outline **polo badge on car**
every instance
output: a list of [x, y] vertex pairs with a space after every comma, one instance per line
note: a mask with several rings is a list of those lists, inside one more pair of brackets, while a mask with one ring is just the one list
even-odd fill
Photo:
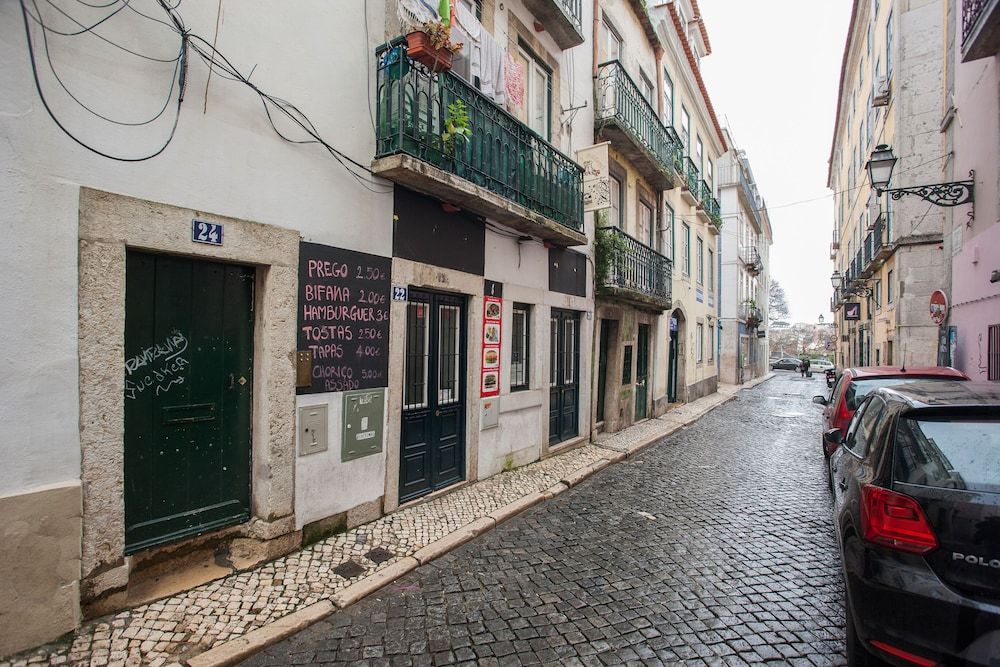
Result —
[[962, 560], [970, 564], [976, 564], [985, 567], [1000, 569], [1000, 559], [992, 559], [987, 561], [984, 557], [971, 554], [966, 555], [958, 552], [952, 552], [952, 560]]

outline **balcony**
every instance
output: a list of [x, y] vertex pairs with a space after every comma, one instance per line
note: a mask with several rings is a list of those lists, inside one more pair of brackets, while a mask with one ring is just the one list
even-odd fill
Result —
[[838, 229], [833, 229], [833, 235], [831, 247], [834, 251], [840, 249], [840, 244], [838, 234]]
[[[583, 230], [582, 167], [457, 76], [446, 72], [436, 74], [408, 57], [401, 38], [377, 48], [377, 113], [376, 154], [371, 168], [375, 174], [497, 222], [522, 233], [560, 245], [584, 245], [587, 240]], [[459, 99], [465, 104], [472, 136], [466, 141], [446, 141], [442, 136], [449, 106]]]
[[745, 254], [746, 259], [745, 264], [745, 268], [750, 274], [755, 276], [760, 274], [763, 269], [763, 262], [758, 250], [756, 247], [748, 247]]
[[668, 190], [678, 185], [678, 167], [682, 166], [682, 148], [674, 130], [663, 125], [653, 107], [641, 94], [638, 87], [618, 61], [609, 61], [599, 66], [598, 74], [595, 80], [595, 95], [597, 106], [595, 121], [597, 132], [606, 139], [631, 162], [655, 189]]
[[741, 319], [745, 321], [747, 328], [756, 329], [763, 321], [763, 317], [762, 312], [753, 300], [742, 303], [740, 307], [740, 311], [739, 315]]
[[682, 187], [682, 196], [688, 204], [695, 205], [700, 201], [700, 183], [701, 183], [699, 170], [689, 156], [685, 156], [682, 161], [684, 169], [680, 172], [683, 176]]
[[868, 277], [872, 276], [892, 253], [894, 246], [887, 238], [885, 216], [879, 215], [876, 220], [871, 231], [866, 237], [863, 248], [863, 266], [862, 275]]
[[672, 268], [670, 260], [616, 227], [602, 227], [599, 231], [596, 263], [599, 292], [602, 297], [623, 301], [648, 310], [663, 311], [672, 306], [671, 283]]
[[582, 0], [524, 0], [525, 7], [532, 12], [537, 20], [553, 38], [559, 47], [564, 50], [580, 45], [585, 41], [582, 23]]
[[1000, 50], [1000, 0], [962, 0], [962, 62], [967, 62], [996, 55]]
[[697, 213], [701, 215], [710, 226], [710, 230], [719, 232], [722, 224], [719, 201], [714, 196], [711, 186], [703, 180], [700, 179], [698, 189], [698, 204]]

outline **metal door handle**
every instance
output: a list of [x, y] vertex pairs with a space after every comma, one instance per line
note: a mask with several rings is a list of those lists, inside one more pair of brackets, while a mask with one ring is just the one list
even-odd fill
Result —
[[230, 373], [228, 377], [228, 389], [232, 390], [234, 388], [235, 382], [234, 374]]
[[440, 409], [436, 409], [438, 410], [435, 410], [435, 417], [439, 417], [441, 414], [441, 413]]

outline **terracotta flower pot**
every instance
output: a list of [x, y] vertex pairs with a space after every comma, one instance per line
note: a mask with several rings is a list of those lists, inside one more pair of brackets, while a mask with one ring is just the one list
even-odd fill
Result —
[[433, 72], [437, 72], [450, 70], [452, 66], [453, 52], [446, 48], [434, 48], [427, 33], [420, 31], [415, 31], [407, 34], [407, 55], [414, 60], [422, 64]]

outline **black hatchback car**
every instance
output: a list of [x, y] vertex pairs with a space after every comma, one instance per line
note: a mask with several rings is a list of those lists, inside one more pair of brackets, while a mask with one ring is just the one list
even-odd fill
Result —
[[830, 430], [823, 436], [841, 445], [830, 459], [831, 488], [834, 498], [834, 514], [847, 587], [847, 647], [850, 665], [1000, 665], [1000, 385], [991, 382], [917, 382], [876, 389], [858, 409], [842, 441], [838, 430]]

